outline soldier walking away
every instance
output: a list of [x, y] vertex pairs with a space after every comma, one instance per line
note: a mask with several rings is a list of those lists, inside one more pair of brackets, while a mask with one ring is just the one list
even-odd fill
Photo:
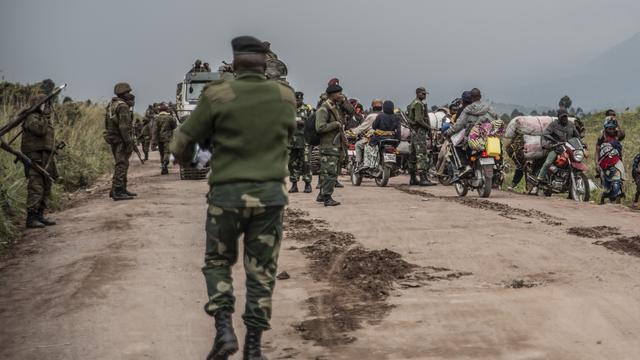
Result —
[[157, 139], [158, 148], [160, 153], [161, 163], [161, 174], [164, 175], [169, 173], [168, 168], [170, 157], [169, 146], [173, 135], [173, 131], [177, 128], [177, 123], [174, 117], [169, 112], [169, 107], [164, 103], [160, 105], [160, 111], [157, 118], [157, 123], [155, 129], [155, 139]]
[[320, 177], [321, 185], [319, 194], [316, 201], [324, 203], [325, 206], [336, 206], [341, 204], [332, 198], [333, 193], [337, 182], [341, 148], [341, 137], [343, 130], [342, 119], [342, 115], [339, 108], [346, 99], [339, 84], [328, 85], [326, 92], [328, 99], [320, 107], [316, 113], [316, 129], [320, 137]]
[[209, 83], [203, 91], [198, 105], [176, 133], [170, 147], [180, 165], [190, 165], [197, 143], [202, 147], [212, 144], [216, 160], [211, 162], [206, 229], [206, 252], [203, 270], [208, 292], [208, 301], [204, 310], [215, 319], [216, 334], [212, 349], [206, 359], [227, 359], [238, 350], [238, 343], [231, 321], [235, 300], [232, 287], [231, 268], [238, 259], [238, 240], [243, 234], [247, 295], [243, 319], [247, 329], [244, 347], [244, 360], [266, 360], [261, 351], [261, 333], [269, 329], [278, 256], [282, 235], [283, 210], [288, 201], [285, 185], [288, 144], [295, 130], [296, 103], [293, 89], [279, 82], [266, 80], [265, 73], [267, 48], [255, 37], [244, 36], [233, 39], [234, 65], [237, 75], [236, 80], [220, 80]]
[[129, 159], [133, 151], [135, 145], [131, 136], [132, 116], [131, 110], [135, 102], [135, 96], [131, 93], [132, 89], [128, 83], [124, 82], [119, 82], [114, 87], [114, 92], [115, 96], [107, 107], [105, 117], [105, 132], [104, 137], [106, 142], [110, 145], [115, 162], [114, 172], [112, 182], [111, 196], [114, 201], [133, 199], [137, 194], [127, 191], [127, 177], [129, 165]]
[[299, 192], [297, 184], [301, 176], [305, 184], [304, 193], [311, 193], [312, 189], [311, 185], [312, 177], [310, 165], [310, 146], [305, 143], [304, 132], [305, 122], [312, 113], [312, 108], [308, 105], [304, 103], [304, 94], [301, 92], [296, 92], [296, 122], [297, 128], [289, 146], [289, 162], [288, 166], [290, 175], [290, 181], [292, 185], [288, 193], [295, 193]]
[[[55, 133], [52, 121], [52, 110], [50, 102], [46, 102], [28, 116], [22, 125], [22, 137], [21, 152], [31, 160], [49, 173], [53, 178], [57, 178], [57, 170], [54, 157], [56, 149], [55, 140]], [[57, 224], [56, 222], [44, 218], [44, 212], [47, 208], [47, 199], [50, 195], [52, 186], [52, 179], [25, 165], [25, 174], [28, 180], [27, 189], [27, 211], [26, 228], [40, 228]], [[31, 106], [35, 106], [46, 99], [46, 95], [37, 95], [32, 98]]]
[[[410, 185], [433, 186], [436, 184], [428, 180], [427, 175], [429, 168], [429, 161], [427, 151], [427, 137], [431, 132], [431, 128], [428, 113], [427, 106], [425, 102], [427, 92], [425, 88], [421, 87], [416, 89], [416, 98], [409, 106], [409, 114], [408, 118], [411, 129], [411, 141], [409, 165], [410, 179]], [[419, 182], [417, 177], [419, 175]]]
[[139, 142], [141, 143], [144, 155], [144, 160], [147, 161], [149, 153], [152, 134], [151, 133], [151, 129], [152, 119], [154, 115], [154, 110], [150, 104], [142, 121], [142, 128], [140, 134]]

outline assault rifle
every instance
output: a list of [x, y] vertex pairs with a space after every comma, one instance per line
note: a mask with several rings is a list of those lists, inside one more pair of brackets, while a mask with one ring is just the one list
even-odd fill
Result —
[[30, 114], [34, 112], [44, 104], [49, 102], [65, 89], [67, 85], [64, 84], [58, 87], [57, 87], [45, 98], [32, 106], [31, 107], [20, 112], [11, 120], [0, 128], [0, 148], [8, 152], [13, 155], [26, 166], [34, 169], [39, 173], [53, 181], [55, 180], [46, 170], [36, 163], [35, 163], [27, 156], [18, 150], [12, 148], [11, 144], [17, 139], [16, 135], [8, 144], [3, 138], [3, 136], [22, 124]]

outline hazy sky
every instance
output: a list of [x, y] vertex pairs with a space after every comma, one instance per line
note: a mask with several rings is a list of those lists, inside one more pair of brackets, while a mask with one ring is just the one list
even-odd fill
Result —
[[640, 31], [640, 0], [459, 0], [455, 1], [399, 0], [330, 0], [320, 1], [286, 0], [169, 1], [159, 0], [0, 0], [0, 70], [7, 81], [32, 82], [48, 78], [69, 84], [67, 94], [74, 98], [109, 99], [115, 82], [128, 80], [135, 90], [138, 111], [153, 101], [174, 100], [176, 84], [196, 57], [208, 61], [215, 70], [222, 61], [231, 59], [230, 41], [234, 36], [248, 34], [271, 42], [273, 49], [289, 67], [289, 80], [296, 89], [305, 92], [307, 101], [314, 104], [330, 77], [339, 76], [347, 94], [368, 103], [375, 97], [393, 100], [404, 106], [413, 98], [415, 87], [426, 86], [431, 93], [430, 103], [448, 102], [464, 89], [480, 87], [487, 98], [497, 101], [555, 106], [540, 102], [541, 94], [515, 95], [510, 91], [531, 81], [551, 78], [599, 54]]

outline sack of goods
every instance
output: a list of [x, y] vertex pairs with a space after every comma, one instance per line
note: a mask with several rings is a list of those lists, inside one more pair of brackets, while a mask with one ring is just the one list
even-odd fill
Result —
[[533, 160], [542, 158], [546, 155], [542, 145], [542, 136], [528, 135], [523, 135], [524, 144], [523, 148], [523, 152], [525, 160]]
[[496, 138], [499, 142], [498, 138], [502, 136], [504, 132], [504, 122], [500, 119], [491, 121], [487, 120], [473, 126], [470, 131], [468, 139], [468, 144], [471, 149], [477, 151], [483, 151], [487, 149], [487, 139], [490, 137]]
[[409, 141], [411, 137], [411, 133], [410, 129], [404, 126], [402, 126], [401, 129], [401, 140], [404, 141]]
[[[508, 125], [505, 131], [504, 137], [511, 139], [518, 135], [542, 136], [545, 130], [553, 121], [557, 119], [556, 117], [542, 116], [521, 116], [513, 119], [511, 121]], [[568, 119], [572, 122], [575, 122], [575, 118], [571, 117]]]

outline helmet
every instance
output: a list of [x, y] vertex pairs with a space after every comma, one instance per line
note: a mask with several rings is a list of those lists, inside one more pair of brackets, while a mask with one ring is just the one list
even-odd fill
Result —
[[114, 94], [117, 95], [121, 95], [132, 91], [132, 89], [130, 85], [128, 83], [124, 82], [119, 82], [121, 83], [117, 83], [114, 87]]
[[196, 67], [197, 66], [200, 66], [202, 63], [203, 62], [199, 59], [198, 58], [195, 62]]
[[615, 129], [619, 126], [618, 125], [616, 121], [612, 119], [608, 119], [604, 125], [604, 128], [607, 129]]

